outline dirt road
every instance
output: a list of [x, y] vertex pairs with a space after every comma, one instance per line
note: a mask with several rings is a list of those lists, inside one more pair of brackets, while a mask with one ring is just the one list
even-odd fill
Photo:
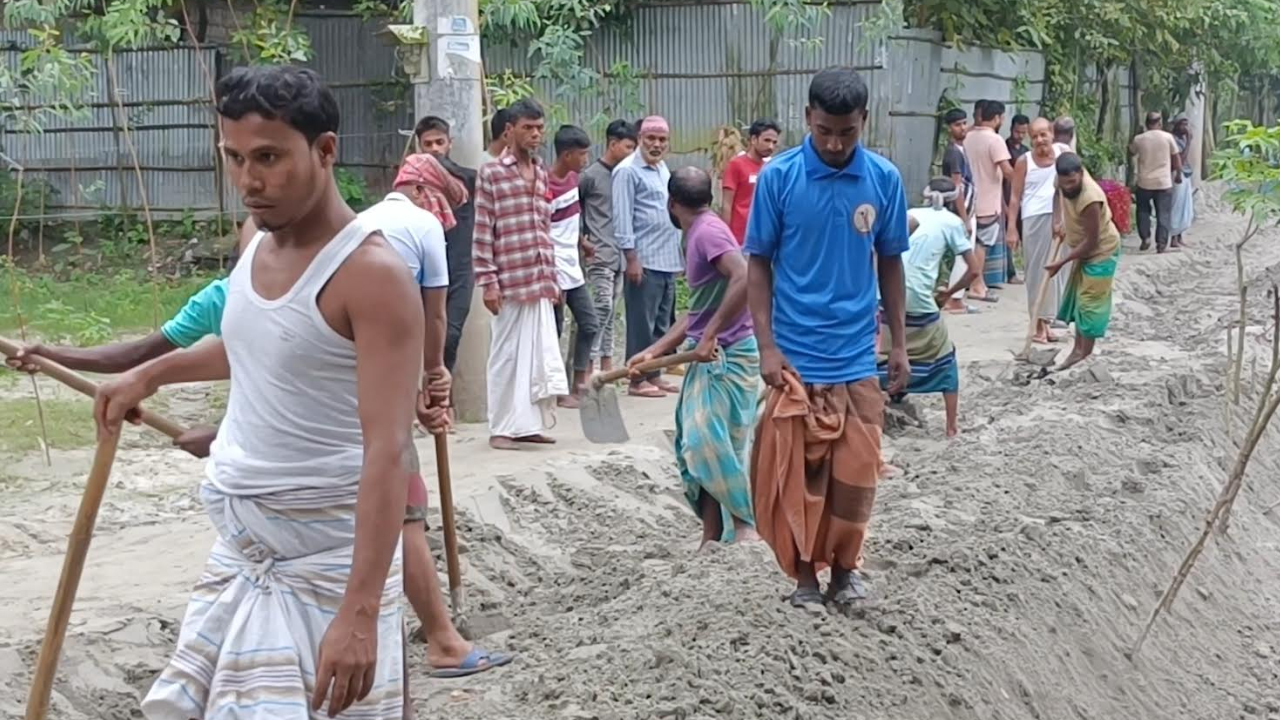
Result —
[[[1228, 431], [1221, 392], [1226, 315], [1234, 308], [1234, 267], [1226, 244], [1240, 228], [1234, 218], [1203, 216], [1182, 254], [1126, 256], [1119, 271], [1117, 316], [1099, 357], [1079, 370], [1027, 384], [1009, 360], [1024, 334], [1025, 301], [1016, 288], [980, 315], [947, 318], [964, 366], [960, 440], [943, 441], [940, 398], [919, 400], [925, 427], [900, 430], [889, 440], [889, 458], [907, 472], [882, 485], [867, 558], [878, 599], [856, 617], [803, 615], [780, 602], [788, 587], [763, 547], [733, 547], [694, 557], [698, 528], [681, 498], [667, 439], [670, 401], [626, 402], [633, 443], [613, 450], [586, 445], [572, 416], [562, 418], [561, 445], [550, 451], [500, 455], [484, 446], [480, 430], [469, 427], [456, 438], [454, 451], [470, 608], [488, 632], [484, 644], [521, 653], [515, 665], [464, 681], [434, 681], [413, 673], [420, 717], [457, 720], [773, 718], [1129, 720], [1279, 718], [1280, 517], [1261, 513], [1279, 497], [1280, 450], [1270, 438], [1258, 454], [1228, 536], [1213, 543], [1168, 621], [1160, 623], [1136, 664], [1123, 656], [1197, 529], [1232, 460], [1239, 421]], [[55, 718], [129, 718], [171, 648], [183, 604], [208, 549], [211, 533], [192, 495], [202, 467], [135, 431], [120, 458], [83, 583], [55, 699]], [[57, 451], [52, 470], [36, 454], [6, 459], [0, 477], [0, 718], [18, 715], [90, 451]], [[1255, 241], [1248, 264], [1256, 274], [1280, 262], [1275, 236]], [[424, 466], [431, 466], [429, 442], [422, 441]]]

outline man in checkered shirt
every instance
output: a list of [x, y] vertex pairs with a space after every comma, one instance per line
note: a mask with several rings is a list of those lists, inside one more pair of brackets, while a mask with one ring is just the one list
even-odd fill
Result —
[[550, 228], [551, 218], [547, 172], [536, 154], [542, 142], [545, 123], [544, 112], [536, 101], [524, 98], [507, 109], [506, 136], [507, 146], [501, 156], [479, 168], [476, 186], [473, 254], [476, 283], [482, 290], [485, 307], [495, 316], [487, 371], [490, 444], [494, 449], [515, 450], [527, 444], [551, 444], [556, 442], [544, 432], [553, 426], [556, 398], [569, 392], [560, 351], [553, 307], [560, 300]]

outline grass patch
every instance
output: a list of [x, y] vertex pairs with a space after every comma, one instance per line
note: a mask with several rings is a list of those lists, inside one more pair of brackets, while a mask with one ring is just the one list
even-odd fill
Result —
[[23, 320], [29, 333], [49, 341], [87, 346], [109, 342], [118, 335], [133, 332], [149, 332], [169, 318], [194, 294], [217, 276], [209, 275], [151, 279], [145, 272], [121, 270], [106, 275], [80, 275], [65, 279], [8, 267], [2, 285], [5, 296], [0, 303], [0, 332], [13, 337], [19, 328], [18, 315], [13, 302], [16, 287]]
[[[95, 430], [92, 412], [92, 403], [86, 399], [53, 399], [45, 398], [42, 403], [49, 444], [55, 449], [67, 449], [92, 445], [95, 441]], [[41, 435], [36, 402], [30, 397], [0, 400], [0, 452], [19, 454], [39, 451]]]

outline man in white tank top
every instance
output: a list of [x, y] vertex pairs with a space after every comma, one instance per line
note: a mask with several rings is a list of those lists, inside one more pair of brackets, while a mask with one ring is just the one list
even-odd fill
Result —
[[410, 432], [422, 363], [424, 317], [418, 291], [400, 256], [341, 200], [333, 177], [339, 116], [336, 99], [312, 71], [289, 67], [238, 68], [217, 82], [216, 95], [228, 172], [259, 229], [231, 276], [220, 339], [159, 358], [101, 387], [94, 408], [101, 433], [114, 434], [131, 410], [163, 384], [232, 378], [227, 414], [215, 442], [201, 495], [219, 536], [184, 619], [176, 653], [142, 704], [147, 718], [306, 718], [310, 711], [335, 716], [353, 707], [362, 717], [399, 718], [404, 708], [399, 524], [384, 521], [402, 515], [412, 460]]
[[[1049, 257], [1053, 243], [1053, 209], [1056, 190], [1055, 160], [1062, 152], [1055, 142], [1052, 124], [1046, 118], [1038, 118], [1032, 122], [1030, 130], [1033, 149], [1018, 159], [1011, 181], [1012, 192], [1007, 230], [1015, 248], [1020, 241], [1024, 243], [1025, 275], [1028, 314], [1037, 313], [1037, 328], [1033, 340], [1039, 343], [1048, 343], [1057, 340], [1051, 329], [1061, 298], [1061, 292], [1069, 273], [1060, 273], [1047, 281], [1045, 267], [1055, 260]], [[1035, 309], [1041, 283], [1048, 281], [1050, 285], [1040, 307]], [[1022, 221], [1022, 233], [1019, 238], [1016, 221], [1020, 217]]]

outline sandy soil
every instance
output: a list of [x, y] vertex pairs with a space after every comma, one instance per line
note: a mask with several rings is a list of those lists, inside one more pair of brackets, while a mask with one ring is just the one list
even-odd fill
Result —
[[[1129, 254], [1122, 263], [1115, 322], [1098, 358], [1079, 370], [1033, 382], [1010, 360], [1024, 334], [1025, 301], [1017, 287], [979, 315], [947, 319], [963, 358], [962, 438], [944, 441], [939, 398], [918, 399], [922, 427], [895, 428], [886, 453], [906, 473], [882, 485], [867, 560], [877, 599], [854, 616], [809, 616], [780, 602], [789, 588], [764, 547], [728, 547], [696, 557], [697, 525], [680, 496], [669, 444], [671, 401], [623, 402], [634, 441], [621, 448], [592, 447], [582, 438], [576, 417], [563, 416], [558, 448], [505, 455], [487, 449], [479, 428], [465, 427], [453, 444], [469, 622], [486, 645], [521, 653], [513, 666], [459, 682], [427, 679], [419, 647], [412, 685], [421, 717], [533, 719], [752, 718], [1195, 720], [1280, 717], [1278, 614], [1280, 523], [1262, 511], [1280, 497], [1278, 448], [1270, 438], [1258, 453], [1228, 535], [1212, 544], [1168, 620], [1161, 622], [1136, 663], [1124, 655], [1196, 531], [1234, 456], [1244, 414], [1226, 412], [1222, 391], [1226, 318], [1234, 306], [1234, 269], [1227, 244], [1241, 224], [1209, 207], [1184, 252], [1162, 256]], [[53, 718], [135, 718], [137, 702], [171, 649], [188, 589], [198, 575], [212, 536], [193, 496], [202, 465], [135, 430], [116, 467], [77, 604], [56, 690]], [[37, 455], [3, 459], [0, 488], [0, 717], [19, 716], [90, 450], [55, 452], [52, 469]], [[1264, 236], [1247, 255], [1251, 274], [1280, 263], [1278, 238]], [[187, 389], [176, 410], [198, 405], [199, 389]], [[430, 443], [422, 439], [424, 464], [430, 465]]]

